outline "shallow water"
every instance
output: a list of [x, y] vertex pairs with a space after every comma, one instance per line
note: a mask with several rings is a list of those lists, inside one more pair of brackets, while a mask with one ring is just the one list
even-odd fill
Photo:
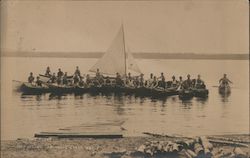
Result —
[[[172, 75], [181, 76], [186, 76], [188, 72], [192, 76], [200, 74], [205, 81], [209, 90], [209, 97], [206, 99], [194, 98], [186, 101], [180, 100], [178, 96], [174, 96], [166, 98], [157, 99], [132, 96], [114, 95], [109, 96], [84, 94], [82, 95], [70, 95], [58, 96], [49, 94], [41, 95], [24, 95], [14, 91], [17, 85], [11, 80], [18, 80], [23, 81], [27, 80], [27, 75], [32, 71], [36, 75], [42, 72], [49, 65], [54, 72], [60, 67], [69, 73], [74, 71], [76, 65], [78, 65], [83, 73], [87, 73], [89, 69], [98, 59], [41, 58], [12, 58], [6, 57], [1, 59], [2, 67], [1, 111], [2, 139], [14, 139], [22, 137], [28, 138], [32, 138], [35, 133], [43, 131], [76, 131], [80, 132], [89, 131], [121, 131], [127, 136], [135, 136], [142, 135], [142, 132], [150, 132], [170, 134], [191, 135], [232, 134], [248, 133], [249, 127], [249, 102], [248, 61], [244, 60], [149, 60], [143, 59], [137, 60], [139, 66], [146, 77], [152, 72], [158, 75], [163, 71], [169, 81]], [[224, 74], [222, 73], [227, 73], [230, 79], [234, 82], [230, 96], [224, 97], [219, 94], [217, 87], [219, 78]]]

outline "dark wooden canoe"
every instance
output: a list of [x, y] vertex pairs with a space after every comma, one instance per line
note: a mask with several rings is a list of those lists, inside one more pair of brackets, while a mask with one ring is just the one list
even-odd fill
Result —
[[177, 91], [177, 86], [176, 88], [172, 88], [162, 89], [152, 89], [151, 94], [153, 97], [166, 97], [176, 95], [180, 94], [179, 93], [178, 89]]
[[192, 90], [190, 89], [181, 89], [179, 92], [179, 97], [182, 99], [190, 99], [194, 97], [194, 94]]
[[222, 94], [230, 94], [231, 93], [231, 89], [230, 85], [220, 85], [219, 88], [219, 93]]
[[39, 86], [26, 82], [25, 82], [21, 85], [20, 89], [23, 93], [30, 94], [37, 94], [49, 92], [49, 88], [45, 85], [41, 86]]
[[67, 86], [63, 85], [51, 84], [47, 84], [49, 88], [49, 92], [56, 93], [70, 93], [74, 92], [75, 86]]
[[209, 93], [208, 89], [202, 88], [194, 88], [193, 90], [192, 88], [195, 97], [207, 97]]

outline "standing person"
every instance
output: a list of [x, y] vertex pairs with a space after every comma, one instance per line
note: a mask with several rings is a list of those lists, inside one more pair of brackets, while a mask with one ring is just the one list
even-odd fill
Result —
[[64, 75], [60, 68], [58, 70], [57, 77], [60, 78]]
[[227, 78], [227, 74], [225, 74], [224, 73], [223, 78], [222, 77], [219, 81], [219, 83], [224, 86], [226, 85], [229, 85], [229, 83], [234, 83]]
[[154, 78], [153, 73], [150, 73], [150, 77], [146, 82], [146, 86], [149, 87], [150, 87], [154, 79], [153, 80], [153, 76]]
[[74, 74], [80, 76], [81, 76], [81, 73], [78, 66], [76, 66], [76, 69]]
[[48, 66], [45, 73], [45, 76], [49, 76], [50, 78], [51, 74], [50, 67]]
[[160, 81], [159, 82], [159, 86], [165, 89], [165, 84], [166, 86], [165, 81], [165, 77], [162, 71], [160, 78], [159, 76]]
[[64, 85], [68, 85], [67, 73], [66, 71], [63, 77], [63, 83]]
[[28, 77], [28, 81], [29, 83], [33, 83], [34, 81], [34, 77], [32, 72], [30, 72], [30, 76]]
[[144, 86], [144, 74], [140, 74], [139, 86], [142, 87]]

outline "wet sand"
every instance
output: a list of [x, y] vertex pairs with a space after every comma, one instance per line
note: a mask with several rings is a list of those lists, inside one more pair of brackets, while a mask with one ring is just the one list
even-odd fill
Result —
[[[150, 136], [148, 137], [129, 137], [117, 139], [69, 139], [47, 138], [27, 139], [7, 140], [1, 142], [1, 157], [6, 158], [31, 158], [35, 157], [40, 158], [67, 158], [71, 157], [76, 158], [82, 158], [97, 157], [95, 158], [104, 157], [120, 157], [124, 158], [133, 157], [146, 157], [151, 155], [138, 152], [138, 148], [143, 144], [147, 142], [160, 141], [170, 141], [175, 142], [185, 139], [183, 138], [161, 137], [156, 137]], [[228, 152], [233, 152], [235, 145], [223, 144], [212, 143], [213, 147], [212, 153], [215, 155], [217, 153], [221, 150]], [[249, 135], [230, 135], [218, 136], [221, 138], [232, 139], [236, 139], [245, 142], [245, 144], [249, 145]], [[243, 152], [246, 157], [249, 157], [249, 147], [239, 147]], [[154, 154], [153, 158], [154, 157], [177, 157], [172, 155], [160, 155]]]

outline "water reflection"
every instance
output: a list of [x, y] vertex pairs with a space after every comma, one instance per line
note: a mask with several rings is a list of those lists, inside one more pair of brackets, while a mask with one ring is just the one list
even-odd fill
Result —
[[201, 105], [205, 105], [207, 103], [208, 99], [208, 97], [197, 97], [196, 100], [197, 102], [203, 104]]
[[229, 98], [231, 94], [232, 93], [225, 93], [227, 94], [220, 93], [221, 102], [225, 103], [229, 102]]

